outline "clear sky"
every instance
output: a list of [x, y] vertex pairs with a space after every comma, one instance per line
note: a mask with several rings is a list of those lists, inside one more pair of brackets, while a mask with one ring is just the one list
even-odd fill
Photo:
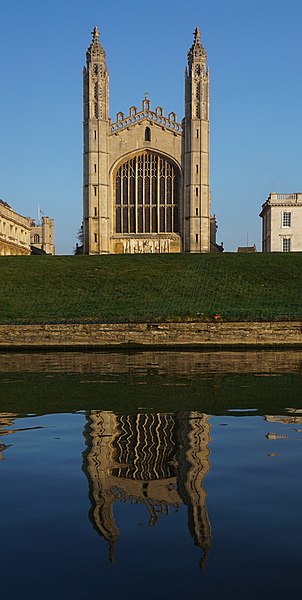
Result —
[[211, 73], [211, 173], [212, 213], [216, 213], [219, 227], [217, 241], [223, 241], [226, 251], [234, 251], [240, 245], [255, 243], [260, 251], [261, 229], [260, 208], [270, 192], [290, 193], [302, 190], [301, 145], [302, 123], [302, 0], [222, 0], [179, 2], [155, 1], [147, 3], [136, 0], [111, 2], [104, 0], [38, 0], [2, 0], [0, 28], [0, 72], [1, 84], [0, 107], [0, 197], [23, 215], [36, 217], [38, 204], [44, 213], [54, 218], [57, 254], [71, 254], [82, 219], [82, 70], [93, 27], [98, 24], [106, 53], [110, 76], [110, 114], [113, 119], [119, 110], [126, 113], [131, 105], [140, 105], [146, 90], [154, 108], [159, 104], [168, 112], [175, 111], [180, 119], [183, 115], [183, 77], [187, 52], [192, 43], [194, 27], [200, 27]]

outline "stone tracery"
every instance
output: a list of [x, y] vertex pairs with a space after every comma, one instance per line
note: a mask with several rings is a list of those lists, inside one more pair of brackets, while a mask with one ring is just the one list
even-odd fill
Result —
[[144, 152], [123, 163], [117, 170], [115, 176], [115, 209], [116, 233], [130, 234], [157, 233], [178, 233], [178, 210], [180, 177], [177, 167], [170, 161], [155, 153]]

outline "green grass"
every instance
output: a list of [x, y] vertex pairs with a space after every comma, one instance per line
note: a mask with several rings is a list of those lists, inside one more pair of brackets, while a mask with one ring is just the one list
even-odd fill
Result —
[[0, 323], [101, 323], [188, 320], [212, 320], [214, 315], [218, 313], [226, 320], [298, 320], [302, 318], [302, 253], [273, 254], [225, 254], [186, 255], [127, 255], [87, 257], [83, 256], [62, 256], [0, 257]]

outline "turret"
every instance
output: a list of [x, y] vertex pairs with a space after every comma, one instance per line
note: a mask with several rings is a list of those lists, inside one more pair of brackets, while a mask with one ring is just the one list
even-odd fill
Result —
[[108, 202], [108, 146], [109, 124], [109, 76], [105, 51], [99, 40], [100, 32], [95, 26], [92, 32], [92, 41], [86, 53], [86, 65], [83, 71], [84, 128], [84, 152], [83, 231], [84, 254], [100, 254], [109, 252], [109, 240], [108, 229], [109, 225]]
[[188, 252], [210, 252], [210, 204], [209, 181], [209, 71], [207, 67], [207, 57], [206, 52], [200, 41], [201, 32], [197, 27], [194, 32], [194, 39], [193, 44], [188, 53], [188, 64], [185, 71], [185, 108], [184, 131], [184, 232], [184, 250]]

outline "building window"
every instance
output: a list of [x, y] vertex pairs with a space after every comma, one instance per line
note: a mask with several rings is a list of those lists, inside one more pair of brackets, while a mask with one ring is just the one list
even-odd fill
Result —
[[291, 250], [291, 239], [289, 238], [283, 238], [282, 242], [282, 246], [283, 252], [290, 252]]
[[178, 232], [178, 209], [180, 182], [179, 170], [168, 160], [154, 153], [145, 152], [130, 159], [119, 167], [115, 176], [115, 200], [116, 222], [116, 233], [129, 234], [167, 233]]
[[94, 196], [97, 196], [97, 187], [94, 187]]
[[282, 223], [283, 227], [291, 227], [291, 212], [283, 212]]
[[198, 196], [198, 187], [196, 187], [195, 194], [197, 198]]
[[145, 132], [145, 141], [151, 142], [151, 131], [149, 127], [146, 127]]
[[94, 164], [94, 173], [98, 172], [97, 171], [97, 166], [98, 165]]
[[97, 235], [95, 232], [94, 236], [94, 240], [96, 244], [97, 242]]
[[34, 243], [40, 243], [40, 236], [37, 234], [35, 234], [34, 237]]
[[196, 235], [196, 243], [198, 243], [199, 239], [199, 237], [197, 233]]
[[94, 131], [94, 140], [98, 139], [97, 138], [97, 133], [95, 129]]
[[196, 129], [196, 138], [199, 138], [199, 129]]
[[97, 209], [98, 208], [94, 207], [94, 216], [97, 216]]
[[196, 208], [196, 216], [198, 216], [198, 208]]
[[198, 174], [199, 170], [199, 166], [200, 165], [196, 164], [196, 174]]

